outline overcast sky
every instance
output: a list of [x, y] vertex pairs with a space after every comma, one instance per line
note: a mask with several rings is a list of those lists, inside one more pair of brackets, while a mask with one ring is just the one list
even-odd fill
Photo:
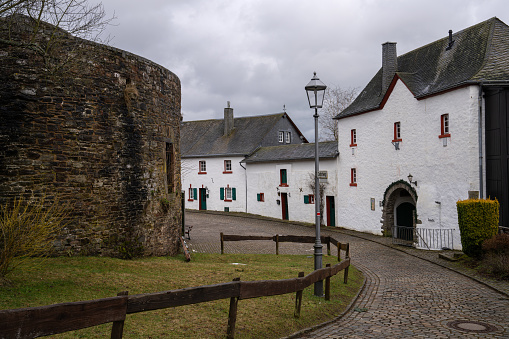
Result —
[[281, 113], [285, 104], [286, 111], [309, 141], [314, 141], [313, 111], [309, 108], [304, 87], [310, 80], [314, 71], [326, 85], [362, 89], [381, 67], [381, 44], [388, 41], [397, 42], [398, 56], [446, 36], [450, 28], [455, 32], [496, 16], [509, 25], [509, 2], [505, 0], [428, 0], [424, 1], [396, 0], [318, 0], [312, 1], [284, 0], [102, 0], [108, 15], [116, 14], [116, 26], [110, 26], [107, 33], [113, 38], [111, 45], [147, 58], [174, 72], [181, 79], [182, 93], [182, 111], [185, 121], [222, 118], [227, 101], [231, 102], [235, 117]]

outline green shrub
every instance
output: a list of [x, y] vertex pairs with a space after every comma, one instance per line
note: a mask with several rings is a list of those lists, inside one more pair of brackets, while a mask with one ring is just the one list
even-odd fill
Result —
[[11, 271], [30, 257], [43, 256], [48, 255], [53, 248], [53, 242], [60, 233], [65, 224], [68, 213], [66, 206], [55, 200], [53, 203], [45, 203], [45, 199], [30, 201], [20, 198], [0, 206], [0, 281]]
[[482, 243], [486, 240], [491, 238], [496, 235], [498, 231], [499, 215], [499, 204], [498, 200], [472, 199], [457, 202], [458, 220], [460, 230], [462, 247], [465, 254], [471, 257], [480, 258], [482, 254]]

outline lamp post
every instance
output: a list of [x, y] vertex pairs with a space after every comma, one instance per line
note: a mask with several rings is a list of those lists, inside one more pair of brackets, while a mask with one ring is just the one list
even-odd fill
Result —
[[[315, 72], [311, 80], [305, 87], [310, 107], [315, 109], [314, 119], [315, 125], [315, 224], [316, 238], [314, 248], [314, 269], [317, 270], [322, 268], [322, 247], [320, 232], [320, 201], [319, 180], [318, 176], [319, 166], [318, 130], [318, 108], [322, 108], [326, 85], [320, 81]], [[319, 281], [314, 284], [314, 296], [323, 296], [323, 281]]]

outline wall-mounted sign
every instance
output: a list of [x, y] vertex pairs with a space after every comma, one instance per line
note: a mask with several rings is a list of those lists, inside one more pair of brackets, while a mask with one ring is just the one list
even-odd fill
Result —
[[328, 172], [326, 171], [318, 171], [318, 178], [321, 179], [326, 179], [324, 180], [328, 179]]

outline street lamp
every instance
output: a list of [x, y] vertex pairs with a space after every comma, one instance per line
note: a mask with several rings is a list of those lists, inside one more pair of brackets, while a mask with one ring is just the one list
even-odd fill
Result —
[[[322, 268], [322, 246], [320, 234], [320, 199], [318, 171], [319, 171], [319, 160], [318, 137], [318, 108], [322, 108], [325, 91], [327, 87], [323, 82], [321, 82], [314, 71], [314, 75], [311, 80], [305, 87], [310, 107], [315, 109], [314, 119], [315, 125], [315, 222], [316, 238], [314, 248], [314, 269], [317, 270]], [[323, 281], [319, 281], [314, 284], [314, 296], [323, 296]]]

